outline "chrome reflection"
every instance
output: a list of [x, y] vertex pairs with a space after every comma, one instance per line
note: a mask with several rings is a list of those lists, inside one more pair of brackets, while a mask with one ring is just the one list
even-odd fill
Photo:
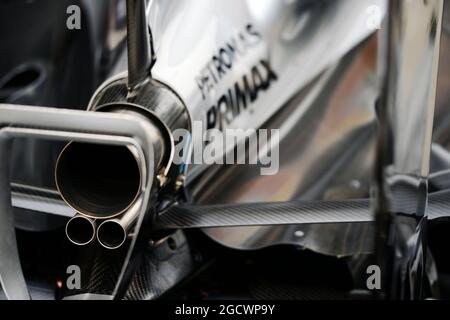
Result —
[[[191, 184], [194, 199], [202, 204], [277, 201], [284, 201], [294, 199], [325, 199], [364, 198], [369, 196], [369, 186], [370, 178], [368, 174], [373, 166], [373, 158], [376, 88], [376, 54], [377, 46], [376, 37], [372, 37], [350, 53], [288, 102], [279, 113], [264, 125], [265, 128], [280, 128], [280, 172], [273, 176], [259, 176], [259, 167], [242, 165], [224, 167], [216, 166], [210, 169], [204, 177]], [[300, 245], [320, 253], [341, 256], [372, 251], [374, 241], [369, 236], [373, 228], [367, 224], [341, 224], [337, 225], [316, 225], [261, 227], [216, 228], [203, 230], [213, 239], [227, 246], [242, 249], [254, 249], [284, 243]]]
[[430, 167], [430, 152], [432, 139], [434, 110], [436, 98], [437, 77], [443, 9], [443, 0], [417, 1], [391, 0], [381, 39], [382, 47], [380, 51], [380, 68], [381, 93], [378, 107], [379, 123], [375, 172], [376, 183], [376, 194], [375, 213], [377, 222], [376, 243], [376, 253], [379, 266], [383, 270], [384, 292], [388, 299], [423, 299], [424, 290], [423, 286], [428, 276], [426, 270], [431, 270], [427, 264], [427, 219], [426, 210], [428, 199], [428, 178]]

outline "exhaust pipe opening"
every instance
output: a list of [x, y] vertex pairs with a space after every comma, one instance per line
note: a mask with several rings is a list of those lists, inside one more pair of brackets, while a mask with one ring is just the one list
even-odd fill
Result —
[[122, 246], [125, 241], [127, 237], [127, 233], [125, 229], [118, 222], [114, 220], [107, 220], [102, 223], [98, 228], [97, 233], [97, 238], [100, 244], [104, 247], [108, 249], [116, 249]]
[[81, 215], [76, 215], [67, 222], [65, 230], [67, 238], [73, 243], [80, 246], [89, 244], [94, 238], [95, 236], [95, 222], [88, 218]]
[[137, 198], [141, 187], [141, 175], [139, 163], [129, 148], [122, 146], [116, 146], [70, 142], [62, 151], [57, 162], [55, 175], [57, 188], [65, 201], [77, 211], [89, 217], [102, 219], [111, 218], [120, 214], [127, 210]]
[[119, 217], [114, 219], [110, 219], [105, 221], [100, 224], [97, 230], [97, 239], [101, 245], [108, 249], [116, 249], [123, 245], [128, 235], [128, 232], [131, 230], [137, 219], [142, 205], [142, 199], [140, 196], [133, 204], [124, 214]]

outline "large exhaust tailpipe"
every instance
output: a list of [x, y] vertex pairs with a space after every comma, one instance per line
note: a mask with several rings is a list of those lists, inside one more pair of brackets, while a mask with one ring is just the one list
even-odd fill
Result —
[[102, 246], [108, 249], [116, 249], [123, 245], [127, 237], [129, 232], [134, 224], [139, 214], [141, 206], [141, 199], [139, 198], [123, 215], [117, 218], [113, 219], [106, 220], [100, 224], [97, 230], [97, 239]]
[[110, 110], [108, 105], [102, 106], [102, 110], [138, 117], [149, 124], [146, 131], [153, 143], [153, 164], [154, 172], [146, 172], [145, 159], [140, 159], [134, 147], [105, 145], [75, 142], [68, 143], [60, 154], [55, 167], [55, 177], [56, 185], [64, 201], [82, 215], [95, 219], [110, 219], [122, 214], [134, 204], [142, 190], [142, 179], [144, 175], [151, 179], [164, 167], [171, 152], [171, 141], [158, 122], [156, 118], [146, 115], [140, 111], [131, 110], [129, 105], [117, 103], [112, 105]]
[[61, 195], [66, 202], [77, 211], [88, 217], [102, 219], [111, 218], [122, 213], [128, 209], [138, 196], [141, 186], [141, 169], [138, 161], [128, 147], [71, 142], [65, 147], [58, 158], [55, 175], [56, 183]]
[[79, 214], [78, 214], [73, 217], [67, 222], [65, 230], [67, 238], [73, 243], [80, 246], [89, 244], [95, 237], [95, 231], [96, 225], [94, 220]]

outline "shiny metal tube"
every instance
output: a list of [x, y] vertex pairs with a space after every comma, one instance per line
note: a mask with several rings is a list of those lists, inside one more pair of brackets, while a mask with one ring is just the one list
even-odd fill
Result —
[[82, 246], [90, 243], [95, 237], [95, 233], [96, 225], [95, 220], [87, 217], [80, 214], [77, 214], [68, 221], [65, 228], [66, 235], [69, 240], [76, 245]]
[[102, 246], [108, 249], [116, 249], [122, 246], [125, 241], [127, 237], [129, 232], [134, 224], [139, 213], [142, 203], [140, 198], [123, 214], [117, 218], [106, 220], [100, 224], [97, 230], [97, 239]]
[[127, 22], [128, 58], [128, 88], [131, 90], [147, 79], [150, 73], [151, 61], [152, 63], [151, 53], [149, 31], [146, 14], [146, 0], [127, 0]]

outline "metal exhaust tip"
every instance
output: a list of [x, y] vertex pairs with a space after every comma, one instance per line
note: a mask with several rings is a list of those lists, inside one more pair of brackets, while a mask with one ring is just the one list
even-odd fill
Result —
[[100, 244], [107, 249], [117, 249], [123, 245], [127, 237], [127, 232], [121, 225], [118, 220], [114, 219], [112, 220], [106, 220], [100, 224], [97, 230], [97, 239]]
[[126, 211], [135, 201], [140, 193], [141, 185], [141, 166], [134, 153], [127, 146], [114, 146], [99, 144], [72, 142], [64, 147], [57, 160], [55, 171], [55, 179], [56, 185], [64, 201], [75, 210], [88, 217], [95, 219], [105, 219], [112, 218]]
[[65, 229], [66, 235], [69, 240], [74, 244], [80, 246], [86, 245], [90, 243], [95, 237], [95, 221], [87, 217], [78, 214], [70, 219], [67, 223]]

